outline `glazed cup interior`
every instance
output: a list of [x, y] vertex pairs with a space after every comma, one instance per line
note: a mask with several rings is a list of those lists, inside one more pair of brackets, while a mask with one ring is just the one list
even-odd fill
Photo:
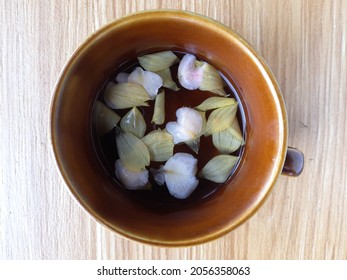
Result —
[[[51, 135], [53, 148], [60, 171], [72, 194], [85, 210], [101, 223], [115, 232], [130, 239], [154, 245], [169, 246], [188, 246], [212, 240], [234, 229], [256, 212], [272, 189], [276, 179], [281, 172], [287, 150], [287, 125], [285, 108], [280, 91], [272, 74], [258, 54], [237, 34], [224, 25], [202, 16], [179, 11], [151, 11], [131, 15], [107, 25], [89, 37], [73, 55], [63, 70], [56, 87], [51, 110]], [[118, 187], [103, 168], [98, 159], [93, 142], [91, 121], [93, 106], [99, 90], [118, 66], [134, 57], [160, 50], [175, 50], [195, 54], [211, 63], [235, 84], [243, 107], [246, 124], [246, 140], [242, 157], [234, 174], [219, 190], [201, 201], [173, 208], [169, 211], [154, 208], [133, 198], [130, 192]]]

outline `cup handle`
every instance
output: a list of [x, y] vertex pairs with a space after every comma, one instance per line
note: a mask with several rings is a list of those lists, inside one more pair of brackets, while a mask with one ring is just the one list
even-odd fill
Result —
[[287, 147], [287, 152], [285, 162], [282, 170], [282, 174], [290, 176], [296, 177], [300, 175], [303, 169], [304, 165], [304, 156], [302, 152], [296, 149], [289, 147]]

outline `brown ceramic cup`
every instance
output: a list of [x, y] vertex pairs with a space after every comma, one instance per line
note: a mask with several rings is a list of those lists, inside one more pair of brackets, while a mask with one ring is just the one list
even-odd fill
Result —
[[[287, 147], [287, 138], [288, 132], [286, 110], [280, 90], [273, 75], [263, 60], [242, 37], [227, 27], [211, 19], [194, 14], [180, 11], [150, 11], [130, 15], [107, 25], [90, 36], [75, 52], [64, 68], [56, 86], [51, 109], [51, 135], [53, 148], [57, 163], [62, 175], [72, 194], [84, 209], [103, 225], [115, 232], [130, 239], [154, 245], [167, 246], [185, 246], [197, 244], [215, 239], [233, 230], [253, 215], [263, 203], [273, 187], [279, 175], [283, 172], [290, 175], [299, 175], [303, 166], [303, 155], [298, 151]], [[91, 118], [93, 106], [100, 88], [110, 76], [116, 67], [129, 59], [147, 53], [152, 53], [161, 50], [177, 50], [195, 54], [213, 64], [236, 86], [243, 109], [246, 125], [246, 138], [243, 154], [236, 170], [230, 179], [209, 195], [192, 201], [174, 204], [170, 207], [159, 202], [147, 201], [116, 184], [103, 168], [98, 159], [93, 142]]]

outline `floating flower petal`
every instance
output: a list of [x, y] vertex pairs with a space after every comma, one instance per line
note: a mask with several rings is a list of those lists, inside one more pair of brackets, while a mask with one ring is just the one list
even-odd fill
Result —
[[129, 73], [121, 72], [117, 74], [116, 79], [117, 83], [126, 83], [128, 82], [128, 78], [130, 75]]
[[146, 101], [151, 100], [146, 90], [141, 86], [137, 84], [129, 83], [120, 83], [122, 84], [109, 83], [106, 90], [104, 94], [104, 100], [108, 107], [115, 109], [122, 109], [143, 106], [148, 106], [148, 103]]
[[210, 160], [199, 173], [199, 177], [218, 183], [224, 183], [230, 175], [232, 170], [237, 162], [238, 161], [238, 157], [230, 155], [218, 155]]
[[156, 130], [151, 132], [145, 136], [141, 139], [146, 145], [150, 154], [150, 160], [153, 161], [159, 162], [163, 161], [167, 161], [173, 154], [174, 145], [172, 136], [168, 133], [164, 131]]
[[155, 100], [154, 106], [154, 110], [152, 120], [152, 122], [158, 125], [160, 125], [164, 123], [165, 119], [165, 93], [163, 89], [157, 96]]
[[93, 116], [93, 120], [95, 124], [99, 135], [103, 135], [112, 130], [120, 120], [120, 116], [101, 102], [100, 101], [96, 101], [94, 114]]
[[171, 195], [179, 199], [185, 199], [195, 190], [199, 183], [195, 175], [197, 171], [197, 159], [191, 155], [186, 153], [176, 153], [167, 161], [165, 165], [155, 172], [155, 180], [159, 183], [165, 181], [167, 187]]
[[156, 72], [168, 68], [180, 60], [178, 58], [172, 51], [162, 51], [164, 52], [159, 52], [141, 56], [139, 57], [138, 58], [140, 65], [145, 69], [149, 71]]
[[176, 111], [177, 122], [169, 122], [166, 126], [166, 130], [173, 136], [175, 144], [183, 142], [194, 139], [194, 138], [199, 137], [202, 130], [203, 122], [203, 118], [199, 112], [191, 108], [186, 107], [182, 107]]
[[123, 130], [131, 133], [141, 139], [144, 135], [146, 130], [146, 123], [141, 112], [135, 107], [134, 107], [120, 120], [120, 125]]
[[213, 134], [212, 133], [212, 138], [213, 144], [218, 150], [220, 153], [224, 154], [228, 154], [232, 153], [238, 149], [244, 144], [244, 140], [241, 131], [237, 118], [236, 117], [232, 124], [232, 126], [226, 129]]
[[115, 170], [116, 178], [120, 180], [124, 187], [130, 190], [136, 190], [145, 189], [148, 183], [149, 172], [145, 169], [146, 170], [135, 171], [131, 171], [125, 167], [124, 166], [121, 161], [121, 160], [118, 159], [115, 163]]
[[213, 110], [208, 118], [206, 125], [205, 137], [206, 136], [208, 136], [212, 134], [223, 130], [226, 129], [231, 126], [236, 116], [238, 104], [237, 103], [233, 104], [235, 105], [227, 106]]
[[196, 67], [196, 58], [195, 56], [190, 54], [186, 54], [182, 59], [179, 64], [178, 71], [178, 79], [181, 85], [185, 88], [189, 90], [194, 90], [199, 88], [202, 82], [203, 78], [203, 69], [200, 67]]
[[138, 84], [144, 87], [144, 88], [147, 92], [152, 100], [157, 96], [159, 88], [163, 86], [163, 81], [161, 77], [157, 74], [149, 71], [145, 71], [140, 67], [136, 67], [134, 71], [129, 75], [128, 80], [129, 83], [133, 83]]
[[179, 89], [179, 88], [173, 80], [171, 74], [171, 72], [169, 68], [167, 68], [157, 72], [156, 73], [162, 78], [163, 82], [163, 87], [170, 89], [174, 91], [178, 91]]
[[123, 165], [129, 170], [135, 172], [142, 170], [144, 170], [146, 166], [150, 165], [150, 155], [147, 146], [143, 142], [143, 141], [131, 133], [125, 131], [120, 128], [116, 127], [116, 137], [117, 149], [119, 157]]
[[206, 111], [214, 109], [217, 109], [222, 107], [229, 106], [236, 104], [237, 102], [234, 98], [222, 97], [210, 97], [202, 102], [202, 103], [194, 108], [200, 111]]

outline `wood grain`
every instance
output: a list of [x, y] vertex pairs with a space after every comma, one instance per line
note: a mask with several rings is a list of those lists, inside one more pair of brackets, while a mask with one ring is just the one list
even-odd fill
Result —
[[[1, 36], [0, 55], [0, 115], [1, 130], [0, 139], [0, 259], [347, 259], [347, 169], [345, 148], [347, 144], [347, 72], [346, 68], [347, 24], [347, 1], [313, 0], [274, 1], [270, 0], [240, 1], [217, 0], [173, 1], [150, 0], [120, 1], [70, 1], [0, 0], [0, 32]], [[64, 64], [72, 53], [85, 38], [104, 24], [136, 11], [159, 8], [181, 9], [199, 13], [217, 20], [229, 26], [246, 38], [265, 59], [277, 78], [286, 102], [289, 124], [289, 144], [303, 151], [306, 159], [304, 172], [299, 178], [280, 177], [274, 190], [260, 211], [239, 228], [224, 237], [210, 243], [187, 248], [160, 248], [140, 244], [115, 235], [95, 222], [81, 209], [70, 195], [57, 169], [50, 145], [49, 130], [50, 104], [55, 83]]]

